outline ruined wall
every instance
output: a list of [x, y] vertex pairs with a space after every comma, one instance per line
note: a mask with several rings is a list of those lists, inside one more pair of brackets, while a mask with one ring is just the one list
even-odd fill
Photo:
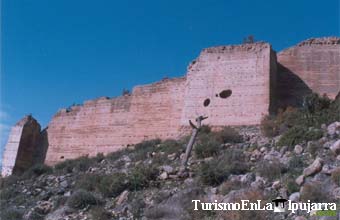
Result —
[[4, 176], [10, 175], [13, 173], [20, 173], [22, 172], [31, 166], [36, 162], [34, 155], [37, 151], [36, 148], [37, 148], [40, 135], [40, 126], [35, 119], [30, 116], [27, 116], [22, 119], [14, 126], [12, 127], [7, 144], [6, 144], [2, 162], [2, 170], [1, 174]]
[[[112, 99], [104, 98], [85, 102], [82, 106], [74, 106], [68, 110], [64, 109], [56, 114], [48, 126], [47, 133], [49, 146], [46, 158], [46, 164], [53, 164], [59, 161], [84, 155], [93, 156], [100, 152], [105, 153], [111, 152], [142, 141], [157, 138], [165, 139], [179, 137], [188, 126], [188, 119], [194, 119], [199, 115], [205, 115], [209, 117], [207, 123], [213, 126], [258, 124], [263, 116], [269, 112], [270, 98], [270, 73], [275, 67], [276, 62], [271, 61], [275, 55], [268, 43], [257, 43], [244, 45], [223, 47], [217, 47], [205, 49], [194, 63], [188, 67], [187, 77], [172, 79], [167, 79], [150, 85], [138, 86], [133, 89], [132, 94]], [[215, 96], [225, 89], [232, 91], [232, 95], [225, 100]], [[205, 108], [202, 104], [208, 97], [211, 101], [210, 105]]]
[[[262, 117], [269, 113], [270, 101], [270, 72], [274, 73], [276, 67], [275, 54], [271, 49], [270, 45], [266, 43], [256, 43], [233, 46], [227, 46], [208, 48], [202, 51], [199, 57], [188, 68], [184, 107], [182, 118], [182, 123], [185, 123], [188, 119], [192, 119], [200, 115], [204, 115], [209, 117], [204, 123], [214, 126], [259, 124]], [[219, 93], [225, 89], [227, 98], [221, 98]]]
[[278, 61], [279, 65], [278, 72], [278, 87], [277, 92], [279, 101], [281, 102], [281, 106], [290, 105], [295, 106], [301, 104], [303, 96], [312, 92], [313, 91], [318, 93], [321, 95], [326, 94], [331, 98], [335, 98], [340, 89], [340, 38], [334, 37], [329, 37], [327, 38], [317, 38], [304, 41], [295, 46], [278, 53]]
[[64, 109], [58, 112], [53, 118], [48, 127], [47, 132], [49, 146], [46, 158], [46, 164], [53, 164], [59, 161], [84, 155], [93, 156], [100, 152], [105, 153], [111, 152], [142, 141], [147, 139], [160, 138], [164, 139], [169, 138], [175, 138], [179, 133], [180, 125], [179, 125], [183, 101], [184, 86], [185, 78], [180, 78], [176, 79], [166, 80], [152, 84], [134, 88], [132, 94], [110, 99], [105, 97], [85, 102], [82, 106], [74, 106], [70, 109]]
[[106, 153], [118, 150], [145, 140], [157, 138], [165, 139], [170, 138], [176, 138], [188, 132], [188, 120], [192, 120], [201, 115], [210, 117], [203, 123], [213, 126], [244, 125], [259, 124], [263, 116], [275, 111], [280, 106], [301, 104], [302, 96], [311, 92], [312, 90], [321, 94], [326, 93], [332, 98], [339, 92], [340, 54], [340, 38], [324, 38], [304, 41], [297, 46], [290, 48], [279, 53], [277, 63], [276, 54], [268, 43], [260, 43], [215, 47], [204, 49], [196, 60], [189, 65], [186, 77], [171, 79], [166, 79], [152, 84], [135, 87], [131, 94], [115, 98], [101, 98], [84, 102], [82, 105], [60, 110], [53, 118], [46, 129], [36, 137], [40, 128], [32, 123], [21, 122], [13, 128], [4, 154], [3, 167], [3, 172], [10, 173], [12, 169], [20, 169], [28, 166], [33, 162], [44, 162], [50, 165], [64, 160], [78, 157], [84, 155], [94, 156], [98, 153]]

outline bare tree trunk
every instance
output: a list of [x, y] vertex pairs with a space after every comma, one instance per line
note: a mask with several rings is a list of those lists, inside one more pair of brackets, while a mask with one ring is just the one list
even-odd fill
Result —
[[187, 168], [187, 164], [191, 154], [192, 149], [196, 139], [198, 132], [202, 125], [202, 121], [208, 118], [209, 117], [207, 117], [200, 116], [196, 118], [196, 121], [197, 125], [194, 125], [189, 119], [189, 122], [190, 124], [193, 129], [191, 137], [187, 145], [185, 155], [182, 161], [181, 167], [180, 170], [180, 174], [182, 174]]

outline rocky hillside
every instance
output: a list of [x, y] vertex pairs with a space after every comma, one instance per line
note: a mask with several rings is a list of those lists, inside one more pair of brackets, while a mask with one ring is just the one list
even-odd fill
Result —
[[125, 150], [109, 154], [105, 156], [100, 154], [93, 158], [82, 157], [74, 160], [68, 160], [53, 167], [38, 164], [19, 176], [12, 176], [1, 179], [0, 202], [1, 220], [26, 219], [64, 220], [96, 219], [166, 219], [170, 220], [203, 219], [228, 219], [235, 220], [252, 219], [256, 220], [269, 219], [291, 219], [300, 220], [321, 218], [311, 216], [304, 211], [293, 214], [288, 212], [281, 214], [264, 211], [194, 211], [193, 199], [209, 202], [236, 202], [242, 199], [253, 201], [260, 199], [268, 202], [279, 196], [295, 201], [336, 202], [340, 200], [340, 133], [339, 106], [337, 102], [314, 96], [309, 99], [304, 109], [288, 109], [279, 112], [277, 116], [264, 118], [261, 126], [232, 128], [228, 127], [213, 131], [207, 125], [201, 128], [189, 162], [189, 168], [186, 173], [179, 175], [179, 169], [189, 137], [176, 140], [161, 141], [157, 140], [143, 142]]

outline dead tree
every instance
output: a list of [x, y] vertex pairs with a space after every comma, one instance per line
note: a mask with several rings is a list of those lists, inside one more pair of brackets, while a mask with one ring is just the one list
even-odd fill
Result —
[[193, 124], [191, 120], [189, 120], [190, 125], [192, 128], [192, 134], [190, 139], [187, 145], [185, 155], [182, 161], [181, 167], [180, 169], [180, 173], [183, 173], [187, 168], [187, 164], [191, 154], [192, 149], [196, 139], [198, 133], [202, 125], [202, 121], [208, 118], [209, 117], [200, 116], [195, 119], [195, 120], [197, 124], [195, 125]]

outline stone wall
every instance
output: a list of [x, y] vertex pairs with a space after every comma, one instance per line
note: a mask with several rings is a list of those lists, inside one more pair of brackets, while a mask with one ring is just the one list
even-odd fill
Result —
[[47, 152], [46, 161], [47, 164], [53, 164], [59, 161], [84, 155], [94, 156], [98, 153], [105, 153], [112, 152], [148, 139], [159, 138], [176, 138], [180, 133], [180, 120], [182, 109], [185, 78], [180, 78], [176, 79], [168, 79], [153, 84], [142, 86], [138, 86], [133, 89], [132, 94], [110, 99], [105, 97], [94, 100], [84, 102], [83, 106], [74, 106], [69, 109], [63, 109], [54, 116], [48, 127], [47, 132], [49, 147]]
[[203, 123], [218, 127], [259, 124], [263, 116], [276, 111], [277, 107], [301, 104], [302, 96], [314, 91], [334, 98], [339, 91], [340, 56], [340, 38], [319, 38], [305, 41], [296, 46], [280, 52], [276, 59], [276, 54], [271, 48], [270, 44], [261, 42], [241, 45], [212, 47], [203, 50], [197, 59], [190, 64], [185, 77], [173, 79], [166, 79], [152, 84], [134, 87], [132, 93], [114, 98], [104, 97], [87, 101], [80, 105], [60, 110], [52, 119], [47, 128], [40, 132], [40, 128], [34, 121], [26, 119], [13, 127], [4, 155], [3, 166], [3, 173], [9, 173], [14, 169], [21, 169], [28, 166], [34, 162], [44, 162], [51, 165], [64, 160], [78, 157], [83, 155], [94, 156], [98, 153], [109, 153], [133, 145], [144, 140], [177, 138], [188, 133], [190, 129], [188, 121], [193, 120], [200, 115], [209, 116]]
[[17, 123], [16, 125], [12, 127], [9, 138], [4, 151], [2, 163], [2, 170], [1, 174], [4, 176], [10, 175], [13, 173], [20, 173], [22, 172], [31, 166], [36, 162], [34, 155], [37, 150], [38, 143], [40, 136], [40, 126], [35, 119], [30, 116], [26, 116]]
[[[209, 117], [206, 123], [212, 126], [235, 125], [258, 124], [264, 114], [268, 114], [270, 102], [270, 73], [277, 63], [272, 61], [275, 54], [268, 43], [257, 43], [244, 45], [223, 47], [216, 47], [203, 50], [198, 59], [188, 67], [188, 73], [186, 77], [173, 79], [167, 79], [153, 84], [135, 87], [130, 95], [114, 98], [101, 98], [85, 102], [82, 106], [74, 106], [69, 109], [63, 109], [56, 114], [49, 125], [47, 132], [49, 146], [46, 158], [46, 164], [53, 164], [59, 161], [84, 155], [94, 156], [98, 153], [106, 153], [118, 150], [145, 140], [157, 138], [163, 139], [176, 138], [186, 133], [189, 119], [193, 120], [199, 115], [205, 115]], [[224, 90], [231, 90], [231, 96], [225, 99], [215, 96]], [[211, 101], [210, 105], [205, 108], [203, 104], [208, 97]]]
[[[188, 119], [192, 119], [200, 115], [204, 115], [210, 117], [204, 122], [212, 126], [239, 125], [246, 125], [259, 124], [261, 119], [264, 115], [268, 114], [270, 102], [270, 75], [276, 67], [275, 56], [275, 52], [271, 51], [271, 46], [267, 43], [256, 43], [234, 46], [226, 46], [209, 48], [202, 51], [199, 57], [188, 68], [185, 96], [184, 108], [182, 118], [182, 123], [185, 123]], [[220, 92], [225, 91], [227, 97], [221, 98]]]
[[282, 106], [290, 105], [297, 106], [301, 104], [303, 96], [312, 92], [312, 91], [322, 95], [325, 94], [331, 98], [335, 98], [340, 89], [340, 38], [334, 37], [328, 37], [326, 38], [316, 38], [307, 40], [300, 43], [296, 46], [284, 50], [278, 54], [278, 61], [279, 65], [278, 76], [278, 98]]

